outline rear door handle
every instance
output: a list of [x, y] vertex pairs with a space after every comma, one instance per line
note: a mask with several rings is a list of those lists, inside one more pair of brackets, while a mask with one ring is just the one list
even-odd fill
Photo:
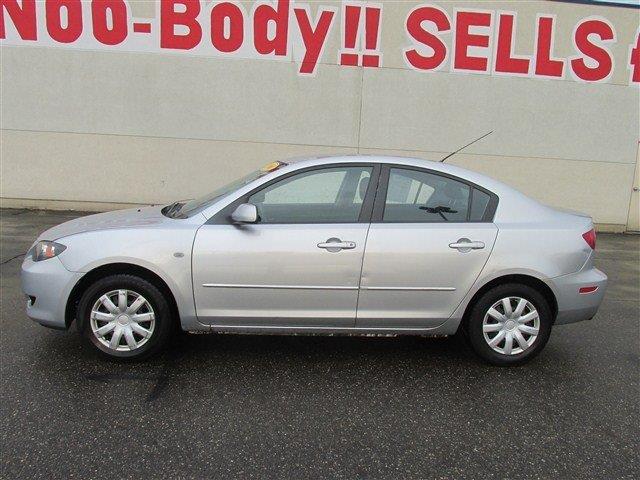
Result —
[[460, 252], [465, 253], [477, 249], [485, 249], [485, 243], [481, 241], [472, 241], [466, 238], [461, 238], [456, 242], [448, 244], [451, 249], [458, 249]]
[[338, 238], [331, 238], [324, 242], [318, 243], [317, 246], [318, 248], [325, 249], [330, 252], [337, 252], [344, 249], [353, 249], [356, 247], [356, 243], [352, 241], [343, 241]]

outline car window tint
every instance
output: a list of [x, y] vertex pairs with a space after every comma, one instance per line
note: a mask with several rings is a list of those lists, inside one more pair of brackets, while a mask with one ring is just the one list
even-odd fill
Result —
[[472, 202], [470, 216], [470, 221], [482, 221], [484, 217], [486, 210], [490, 200], [490, 195], [475, 188], [472, 195]]
[[372, 168], [359, 166], [357, 167], [339, 167], [314, 170], [298, 174], [271, 185], [249, 197], [248, 202], [257, 206], [261, 223], [334, 223], [357, 222], [368, 185]]
[[409, 223], [428, 222], [466, 222], [467, 218], [470, 192], [470, 188], [467, 184], [442, 176], [422, 171], [392, 168], [389, 177], [383, 220], [387, 222], [405, 222]]

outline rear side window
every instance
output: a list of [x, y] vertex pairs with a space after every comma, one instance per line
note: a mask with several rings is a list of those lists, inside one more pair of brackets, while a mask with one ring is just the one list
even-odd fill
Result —
[[471, 187], [465, 183], [446, 177], [422, 171], [395, 168], [391, 168], [389, 178], [383, 218], [384, 222], [428, 223], [443, 222], [466, 222], [468, 217], [469, 203], [471, 192]]
[[426, 171], [403, 168], [390, 168], [382, 221], [393, 223], [412, 223], [475, 222], [487, 221], [495, 210], [498, 201], [491, 194], [465, 182], [457, 179]]

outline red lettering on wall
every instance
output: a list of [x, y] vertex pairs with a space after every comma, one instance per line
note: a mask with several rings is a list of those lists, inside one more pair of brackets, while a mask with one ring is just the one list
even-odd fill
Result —
[[360, 24], [360, 15], [362, 9], [360, 5], [343, 4], [343, 37], [343, 47], [340, 51], [339, 64], [347, 66], [359, 66], [359, 55], [356, 49], [358, 38], [358, 32]]
[[564, 72], [564, 68], [565, 64], [564, 60], [552, 59], [554, 18], [549, 16], [540, 16], [538, 19], [535, 64], [535, 74], [539, 76], [563, 78]]
[[365, 67], [372, 67], [376, 68], [380, 66], [380, 60], [379, 47], [378, 43], [379, 39], [381, 12], [381, 8], [371, 7], [365, 7], [365, 52], [370, 52], [362, 55], [362, 65]]
[[320, 14], [315, 29], [312, 26], [309, 17], [309, 12], [303, 8], [294, 8], [294, 12], [297, 20], [304, 45], [306, 50], [299, 72], [303, 74], [312, 74], [314, 71], [334, 17], [334, 12], [330, 10], [319, 9]]
[[[611, 41], [615, 39], [615, 35], [612, 28], [607, 22], [596, 19], [587, 19], [578, 25], [575, 31], [574, 38], [574, 42], [577, 49], [582, 53], [581, 57], [574, 58], [571, 62], [572, 69], [577, 78], [586, 81], [599, 81], [608, 77], [612, 71], [613, 63], [610, 52], [605, 48], [593, 43], [589, 36], [595, 35], [599, 36], [602, 41]], [[586, 58], [589, 58], [592, 65], [587, 64]]]
[[630, 54], [629, 65], [631, 69], [631, 77], [630, 81], [633, 83], [640, 83], [640, 30], [636, 36], [635, 47], [631, 44], [630, 50]]
[[418, 8], [412, 11], [407, 18], [406, 26], [407, 32], [413, 39], [429, 48], [434, 52], [428, 56], [426, 52], [420, 53], [417, 49], [413, 48], [404, 51], [405, 57], [408, 63], [415, 68], [422, 70], [434, 70], [442, 66], [447, 56], [447, 46], [439, 37], [423, 28], [423, 22], [431, 22], [435, 27], [438, 32], [447, 32], [451, 30], [451, 24], [446, 12], [436, 7], [429, 6]]
[[509, 13], [500, 13], [499, 18], [497, 44], [495, 58], [495, 71], [501, 73], [525, 75], [529, 73], [530, 58], [518, 58], [513, 55], [514, 48], [515, 26], [514, 24], [515, 14]]
[[[316, 71], [336, 18], [342, 22], [341, 39], [334, 34], [332, 41], [338, 43], [338, 65], [361, 67], [381, 67], [383, 53], [381, 44], [382, 2], [366, 2], [362, 0], [342, 0], [342, 15], [337, 15], [337, 7], [316, 6], [312, 8], [306, 5], [294, 4], [294, 0], [256, 0], [250, 13], [236, 0], [144, 0], [157, 4], [159, 19], [131, 19], [130, 0], [0, 0], [0, 39], [3, 45], [33, 44], [47, 46], [57, 43], [73, 48], [102, 50], [108, 46], [117, 46], [119, 51], [144, 52], [188, 51], [197, 55], [235, 54], [243, 58], [258, 58], [265, 56], [275, 59], [291, 56], [300, 61], [299, 74], [312, 74]], [[423, 71], [436, 71], [449, 64], [452, 72], [523, 75], [539, 78], [565, 78], [568, 70], [572, 79], [585, 82], [607, 81], [613, 73], [616, 53], [618, 68], [629, 69], [629, 84], [640, 85], [640, 30], [635, 30], [633, 38], [621, 38], [607, 19], [597, 15], [578, 21], [571, 35], [575, 51], [570, 57], [554, 55], [554, 40], [557, 35], [568, 36], [554, 15], [541, 13], [529, 27], [535, 27], [535, 40], [532, 51], [519, 52], [523, 47], [516, 32], [518, 25], [516, 12], [499, 11], [461, 7], [451, 16], [439, 5], [422, 4], [409, 11], [404, 25], [389, 25], [391, 29], [404, 27], [408, 44], [402, 51], [403, 59], [410, 68]], [[611, 47], [617, 40], [628, 46], [627, 55]], [[533, 18], [520, 16], [520, 27]], [[203, 42], [203, 34], [211, 38]]]
[[45, 5], [47, 31], [52, 39], [61, 43], [71, 43], [79, 38], [83, 30], [82, 15], [82, 5], [80, 0], [46, 0]]
[[[244, 36], [243, 15], [241, 10], [238, 6], [228, 2], [215, 4], [211, 12], [211, 42], [216, 49], [222, 52], [229, 53], [238, 50], [242, 45]], [[225, 32], [225, 23], [228, 23], [228, 30], [227, 35]]]
[[[199, 44], [202, 36], [202, 29], [196, 18], [200, 12], [200, 4], [199, 0], [161, 0], [160, 7], [160, 44], [161, 48], [188, 50], [193, 48]], [[186, 27], [189, 32], [185, 34], [175, 34], [175, 27], [179, 25]], [[185, 12], [176, 12], [176, 5], [181, 5]]]
[[37, 30], [36, 17], [35, 0], [22, 0], [21, 5], [18, 4], [17, 0], [0, 0], [0, 39], [6, 39], [5, 24], [5, 10], [15, 27], [17, 32], [22, 40], [37, 40]]
[[[284, 57], [287, 53], [289, 13], [289, 0], [278, 0], [277, 8], [264, 4], [259, 6], [255, 9], [253, 21], [254, 29], [254, 45], [258, 53], [263, 54], [273, 54]], [[275, 35], [270, 39], [268, 33], [270, 23], [274, 25]]]
[[[107, 45], [117, 45], [125, 40], [128, 32], [128, 22], [126, 5], [123, 0], [93, 0], [91, 5], [93, 32], [94, 37], [101, 43]], [[109, 14], [111, 18], [111, 27], [110, 29], [107, 20]]]
[[458, 11], [456, 17], [455, 52], [454, 65], [454, 69], [469, 71], [487, 72], [488, 66], [488, 58], [469, 55], [468, 50], [471, 47], [488, 47], [490, 42], [490, 35], [486, 34], [474, 34], [470, 33], [470, 27], [490, 27], [491, 23], [491, 13], [485, 12], [474, 12]]

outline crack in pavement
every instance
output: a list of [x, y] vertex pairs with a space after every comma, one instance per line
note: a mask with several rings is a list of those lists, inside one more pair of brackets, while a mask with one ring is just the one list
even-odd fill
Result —
[[0, 265], [3, 265], [8, 263], [24, 255], [25, 254], [20, 253], [6, 260], [0, 261]]

